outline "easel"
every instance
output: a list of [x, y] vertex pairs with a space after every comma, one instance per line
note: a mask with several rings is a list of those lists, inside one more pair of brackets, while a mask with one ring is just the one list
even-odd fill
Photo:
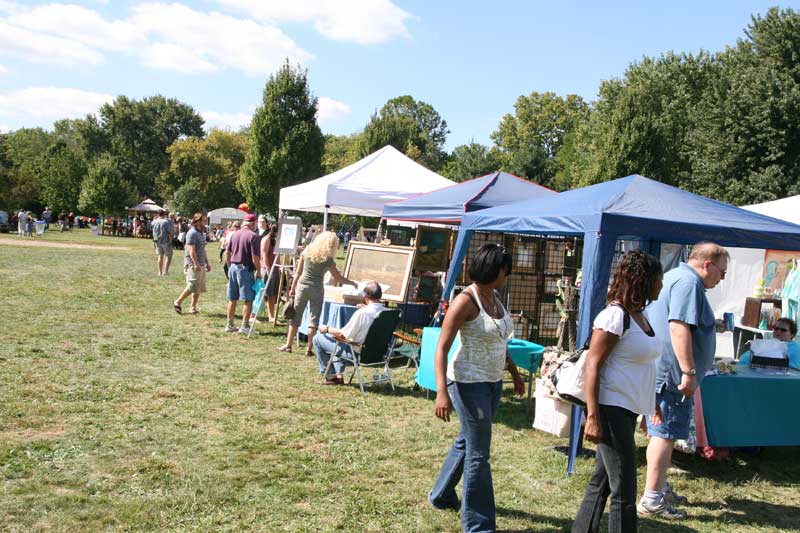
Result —
[[[296, 251], [299, 244], [300, 234], [302, 227], [302, 220], [296, 217], [279, 218], [278, 235], [276, 241], [275, 258], [269, 269], [265, 285], [256, 297], [253, 309], [264, 310], [267, 290], [274, 275], [280, 276], [278, 290], [278, 304], [280, 300], [280, 296], [284, 288], [284, 273], [294, 272]], [[252, 334], [255, 328], [255, 320], [251, 320], [250, 327], [248, 333], [248, 339]], [[277, 325], [278, 306], [277, 304], [272, 322], [273, 326]], [[284, 260], [286, 255], [290, 256], [288, 263]], [[253, 313], [252, 318], [256, 317], [257, 313]]]

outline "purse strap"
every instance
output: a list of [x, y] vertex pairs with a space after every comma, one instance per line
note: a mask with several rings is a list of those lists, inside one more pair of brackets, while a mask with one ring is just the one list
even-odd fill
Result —
[[[630, 327], [631, 319], [630, 315], [628, 311], [620, 302], [613, 301], [607, 305], [606, 309], [611, 306], [613, 306], [621, 308], [623, 312], [623, 330], [621, 337]], [[592, 328], [586, 342], [583, 347], [584, 350], [588, 350], [593, 332]]]

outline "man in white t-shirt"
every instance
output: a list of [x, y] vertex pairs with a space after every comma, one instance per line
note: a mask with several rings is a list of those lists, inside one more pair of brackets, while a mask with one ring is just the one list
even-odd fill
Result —
[[[365, 304], [359, 308], [342, 329], [332, 328], [324, 325], [319, 327], [319, 334], [314, 336], [313, 343], [319, 364], [321, 374], [325, 372], [332, 353], [336, 346], [336, 342], [332, 335], [340, 335], [357, 344], [363, 344], [366, 339], [370, 327], [379, 313], [386, 308], [381, 304], [382, 291], [380, 285], [376, 281], [371, 281], [366, 284], [363, 292]], [[325, 378], [325, 385], [334, 385], [343, 384], [344, 361], [335, 356], [331, 368]], [[338, 353], [351, 353], [354, 349], [357, 353], [359, 349], [345, 344], [340, 344]]]

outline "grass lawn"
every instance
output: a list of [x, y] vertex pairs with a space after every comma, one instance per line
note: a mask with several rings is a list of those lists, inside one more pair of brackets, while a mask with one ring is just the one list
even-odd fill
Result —
[[[190, 530], [205, 531], [460, 531], [458, 513], [432, 510], [424, 498], [458, 429], [457, 421], [446, 425], [432, 415], [432, 400], [411, 389], [412, 375], [399, 370], [400, 386], [394, 394], [387, 387], [371, 385], [365, 403], [355, 387], [320, 387], [315, 359], [275, 351], [286, 330], [260, 325], [255, 339], [224, 333], [224, 277], [216, 259], [216, 244], [208, 245], [213, 270], [197, 316], [176, 316], [170, 302], [184, 286], [179, 254], [170, 277], [156, 277], [152, 244], [145, 240], [91, 236], [86, 229], [63, 234], [52, 232], [39, 241], [107, 245], [108, 250], [0, 245], [0, 481], [0, 531]], [[676, 463], [688, 473], [671, 477], [675, 488], [691, 498], [690, 519], [679, 524], [642, 519], [640, 531], [796, 531], [800, 529], [800, 455], [797, 448], [772, 448], [754, 457], [713, 464], [677, 453]], [[552, 449], [566, 442], [528, 428], [524, 404], [513, 398], [508, 387], [494, 427], [492, 458], [499, 527], [505, 531], [562, 531], [569, 528], [593, 466], [593, 459], [579, 459], [575, 476], [565, 477], [566, 458]], [[640, 463], [644, 464], [644, 439], [640, 439]], [[640, 492], [645, 468], [640, 467]]]

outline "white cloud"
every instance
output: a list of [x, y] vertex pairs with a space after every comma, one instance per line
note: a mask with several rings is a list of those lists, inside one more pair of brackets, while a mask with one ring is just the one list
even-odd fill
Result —
[[318, 100], [318, 110], [317, 117], [320, 124], [328, 124], [342, 119], [348, 117], [351, 113], [351, 107], [346, 103], [327, 97], [320, 97]]
[[32, 120], [39, 124], [64, 118], [77, 118], [96, 112], [101, 105], [114, 99], [114, 95], [86, 91], [69, 88], [47, 87], [31, 87], [4, 93], [0, 93], [0, 117], [11, 118], [19, 117]]
[[287, 57], [294, 62], [304, 64], [313, 57], [275, 26], [213, 12], [200, 12], [178, 3], [142, 3], [133, 7], [127, 19], [107, 20], [95, 10], [76, 5], [48, 4], [24, 10], [7, 10], [10, 15], [0, 18], [0, 54], [12, 55], [34, 62], [62, 65], [96, 65], [104, 61], [106, 53], [123, 53], [137, 56], [142, 63], [150, 68], [173, 70], [186, 73], [205, 73], [227, 69], [241, 70], [249, 75], [262, 75], [272, 71]]
[[250, 124], [252, 117], [252, 113], [223, 113], [212, 111], [205, 111], [200, 113], [206, 123], [205, 125], [207, 129], [215, 128], [228, 129], [235, 131]]
[[8, 126], [4, 124], [0, 124], [0, 133], [6, 133], [11, 131], [9, 126]]
[[12, 72], [10, 68], [3, 66], [5, 65], [0, 64], [0, 76], [4, 76], [9, 74]]
[[261, 20], [273, 22], [289, 21], [294, 22], [311, 22], [319, 33], [334, 40], [370, 44], [386, 42], [399, 37], [411, 38], [406, 23], [415, 17], [388, 0], [217, 0], [220, 4], [247, 14]]

